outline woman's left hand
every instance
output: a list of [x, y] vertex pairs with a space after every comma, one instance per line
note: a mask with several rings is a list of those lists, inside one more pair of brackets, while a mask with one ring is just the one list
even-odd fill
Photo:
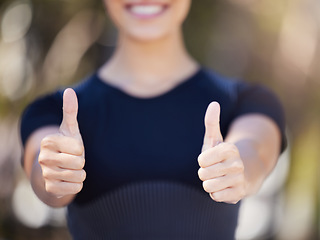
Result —
[[218, 202], [223, 202], [235, 204], [240, 200], [246, 196], [246, 184], [244, 170], [244, 165], [238, 149], [235, 144], [224, 142], [221, 134], [219, 121], [220, 115], [220, 107], [217, 102], [213, 102], [208, 107], [205, 117], [205, 124], [206, 130], [203, 143], [202, 152], [197, 159], [200, 166], [198, 173], [199, 177], [203, 182], [203, 187], [205, 191], [209, 193], [212, 199]]

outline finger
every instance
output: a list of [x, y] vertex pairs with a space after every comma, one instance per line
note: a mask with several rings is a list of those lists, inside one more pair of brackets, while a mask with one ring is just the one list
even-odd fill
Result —
[[76, 194], [80, 192], [82, 190], [83, 184], [84, 183], [75, 183], [59, 181], [46, 181], [45, 183], [45, 187], [46, 191], [59, 197], [72, 194]]
[[245, 195], [243, 191], [238, 188], [227, 188], [220, 191], [212, 193], [210, 193], [210, 197], [214, 200], [218, 202], [224, 202], [232, 204], [236, 204], [237, 203], [242, 199], [243, 199]]
[[85, 163], [85, 159], [81, 156], [76, 156], [68, 154], [62, 153], [52, 153], [44, 151], [43, 151], [39, 153], [38, 161], [41, 166], [56, 167], [73, 170], [80, 170], [84, 168]]
[[234, 175], [218, 177], [216, 178], [207, 180], [203, 182], [203, 187], [206, 192], [210, 193], [214, 193], [234, 186], [234, 184], [238, 182], [238, 176]]
[[76, 183], [81, 183], [85, 180], [86, 176], [86, 172], [83, 170], [75, 170], [65, 169], [54, 167], [53, 168], [49, 167], [46, 167], [42, 169], [43, 175], [44, 178], [49, 180], [49, 181], [53, 179], [56, 180], [67, 182]]
[[205, 133], [202, 150], [203, 151], [215, 146], [223, 141], [223, 140], [220, 129], [220, 107], [219, 103], [215, 102], [211, 102], [213, 103], [210, 103], [207, 109], [205, 116]]
[[73, 137], [69, 137], [62, 135], [56, 134], [54, 135], [50, 135], [45, 137], [41, 142], [41, 150], [46, 150], [56, 152], [61, 152], [77, 156], [82, 156], [84, 152], [84, 147], [82, 141], [82, 140]]
[[63, 169], [78, 170], [82, 170], [84, 167], [85, 163], [85, 159], [81, 156], [76, 156], [64, 153], [59, 153], [57, 158], [58, 160], [56, 167], [57, 166]]
[[215, 178], [224, 176], [225, 174], [226, 176], [227, 171], [226, 167], [222, 166], [225, 164], [221, 163], [216, 163], [218, 164], [215, 164], [205, 168], [199, 168], [198, 173], [199, 178], [203, 181], [204, 181]]
[[78, 108], [78, 102], [76, 94], [73, 89], [69, 88], [64, 91], [63, 98], [63, 119], [60, 128], [61, 133], [66, 136], [75, 137], [80, 135], [77, 118]]
[[225, 175], [242, 173], [244, 170], [243, 162], [239, 159], [228, 159], [228, 160], [218, 163], [215, 164], [205, 168], [200, 168], [198, 171], [199, 178], [203, 181], [216, 178], [221, 177]]
[[228, 143], [222, 143], [212, 148], [210, 148], [203, 152], [198, 156], [198, 162], [200, 167], [205, 168], [218, 163], [224, 161], [228, 159], [234, 159], [239, 158], [239, 152], [237, 148], [234, 144]]

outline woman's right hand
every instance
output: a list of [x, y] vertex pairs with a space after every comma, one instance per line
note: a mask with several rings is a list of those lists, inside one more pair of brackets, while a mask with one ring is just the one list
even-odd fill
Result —
[[60, 133], [49, 135], [42, 139], [38, 161], [41, 167], [46, 191], [56, 197], [61, 198], [68, 195], [74, 195], [80, 192], [83, 186], [83, 183], [86, 177], [86, 173], [83, 169], [85, 164], [84, 153], [84, 147], [77, 120], [78, 106], [77, 97], [73, 89], [66, 89], [63, 96], [63, 119], [59, 131]]

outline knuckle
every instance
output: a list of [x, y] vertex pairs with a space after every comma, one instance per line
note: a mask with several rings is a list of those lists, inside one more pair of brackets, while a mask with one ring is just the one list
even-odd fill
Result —
[[211, 162], [213, 162], [216, 157], [215, 154], [214, 148], [212, 148], [202, 153], [198, 156], [198, 162], [199, 166], [203, 168], [209, 166]]
[[75, 146], [75, 151], [76, 155], [82, 155], [84, 152], [84, 148], [83, 144], [81, 140], [77, 140], [74, 146]]
[[84, 158], [80, 158], [79, 163], [79, 169], [83, 169], [85, 165], [85, 159]]
[[223, 199], [221, 197], [221, 193], [220, 195], [217, 191], [217, 193], [210, 193], [210, 197], [215, 201], [218, 202], [223, 202]]
[[203, 158], [203, 154], [200, 154], [198, 157], [198, 163], [201, 168], [203, 165], [203, 160], [204, 162]]
[[209, 193], [211, 188], [210, 189], [210, 185], [208, 181], [205, 181], [202, 183], [203, 187], [204, 190]]
[[54, 153], [49, 151], [40, 151], [38, 158], [38, 162], [41, 166], [50, 165], [57, 165], [58, 163], [58, 156], [54, 154], [56, 153]]
[[73, 182], [80, 183], [84, 182], [84, 181], [86, 177], [86, 172], [83, 170], [78, 170], [70, 172], [70, 179], [72, 179], [75, 181]]
[[40, 151], [38, 158], [38, 163], [41, 165], [45, 165], [49, 163], [47, 162], [50, 162], [52, 158], [51, 153], [47, 151]]
[[86, 171], [82, 170], [81, 173], [81, 177], [82, 183], [86, 178]]
[[234, 171], [235, 172], [242, 172], [244, 171], [244, 167], [243, 163], [239, 158], [238, 160], [233, 162], [232, 167], [232, 168]]
[[78, 193], [82, 190], [83, 184], [84, 183], [76, 183], [74, 184], [73, 185], [73, 190], [72, 188], [73, 193]]
[[244, 165], [242, 161], [239, 161], [239, 163], [238, 168], [240, 172], [244, 172]]
[[237, 146], [231, 143], [229, 143], [228, 146], [230, 152], [234, 154], [238, 154], [238, 150]]
[[84, 168], [85, 162], [84, 158], [77, 156], [72, 156], [70, 159], [71, 162], [72, 160], [72, 164], [75, 169], [80, 170]]
[[49, 168], [44, 168], [46, 167], [42, 168], [42, 175], [45, 179], [49, 179], [51, 175], [49, 170], [47, 169]]
[[56, 185], [49, 181], [46, 181], [45, 186], [45, 190], [49, 193], [53, 194], [57, 194], [57, 189]]
[[70, 179], [71, 173], [70, 175], [70, 170], [69, 170], [63, 169], [65, 170], [60, 171], [59, 175], [59, 179], [63, 180], [64, 181], [69, 181]]
[[46, 161], [48, 159], [47, 155], [44, 151], [40, 151], [38, 158], [38, 161], [40, 165], [43, 165]]
[[45, 137], [41, 140], [41, 148], [45, 148], [44, 149], [48, 148], [48, 149], [52, 148], [55, 144], [55, 140], [53, 136], [51, 135], [49, 135]]
[[204, 171], [204, 169], [202, 168], [201, 167], [198, 171], [198, 175], [201, 180], [204, 181], [205, 177], [204, 174], [205, 176]]
[[212, 200], [216, 201], [216, 198], [214, 193], [210, 193], [209, 196], [210, 196]]

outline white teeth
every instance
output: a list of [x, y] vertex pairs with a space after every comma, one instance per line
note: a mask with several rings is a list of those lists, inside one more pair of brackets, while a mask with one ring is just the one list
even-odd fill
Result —
[[154, 15], [160, 13], [163, 9], [163, 7], [159, 5], [135, 5], [130, 8], [132, 9], [130, 9], [132, 13], [140, 15]]

